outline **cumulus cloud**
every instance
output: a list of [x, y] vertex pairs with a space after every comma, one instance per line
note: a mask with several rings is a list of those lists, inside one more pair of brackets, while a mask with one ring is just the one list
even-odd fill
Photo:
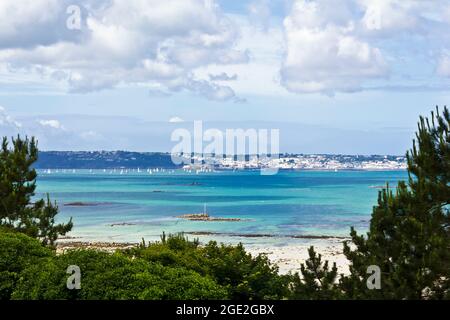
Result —
[[23, 117], [19, 117], [19, 121], [8, 113], [6, 109], [0, 106], [0, 137], [5, 136], [14, 136], [18, 134], [22, 136], [34, 136], [38, 140], [39, 146], [42, 150], [50, 150], [56, 148], [60, 150], [71, 150], [76, 146], [86, 146], [95, 143], [99, 146], [108, 142], [111, 139], [106, 139], [101, 133], [89, 128], [92, 124], [88, 125], [83, 130], [75, 129], [71, 125], [67, 126], [63, 125], [63, 121], [54, 119], [46, 119], [36, 120], [33, 116]]
[[420, 14], [417, 14], [419, 8], [423, 8], [424, 2], [420, 1], [409, 1], [387, 0], [376, 1], [364, 0], [358, 1], [365, 11], [364, 15], [361, 21], [363, 25], [367, 30], [388, 32], [393, 31], [397, 32], [406, 30], [410, 30], [418, 27], [420, 23]]
[[200, 96], [203, 96], [210, 100], [217, 101], [223, 101], [242, 102], [244, 99], [237, 97], [234, 91], [230, 86], [222, 85], [210, 81], [199, 79], [190, 78], [182, 81], [174, 81], [169, 84], [169, 89], [176, 92], [186, 90]]
[[[22, 1], [2, 0], [0, 6], [0, 64], [6, 64], [13, 70], [35, 70], [37, 66], [44, 74], [49, 74], [54, 79], [66, 82], [70, 92], [86, 92], [111, 88], [119, 85], [146, 84], [157, 84], [169, 88], [173, 82], [190, 84], [192, 71], [196, 68], [210, 64], [246, 63], [249, 58], [246, 50], [235, 50], [234, 44], [239, 35], [238, 29], [221, 11], [213, 0], [170, 0], [161, 2], [157, 0], [141, 1], [100, 0], [94, 3], [85, 1], [51, 0]], [[81, 30], [71, 30], [66, 28], [67, 8], [69, 4], [79, 5], [82, 10]]]
[[[438, 74], [445, 74], [446, 66], [445, 53], [450, 41], [448, 30], [448, 1], [382, 0], [345, 0], [336, 5], [330, 0], [317, 0], [311, 1], [299, 0], [294, 2], [283, 24], [286, 41], [286, 49], [280, 73], [280, 83], [290, 91], [299, 93], [312, 92], [331, 94], [338, 92], [349, 92], [373, 88], [384, 81], [385, 86], [396, 85], [408, 86], [408, 83], [389, 83], [393, 79], [398, 78], [400, 72], [417, 78], [419, 68], [414, 68], [414, 64], [425, 61], [438, 66], [436, 70]], [[417, 86], [417, 82], [411, 85]]]
[[79, 37], [79, 33], [70, 32], [65, 26], [66, 15], [65, 10], [68, 5], [69, 1], [63, 0], [29, 0], [15, 1], [5, 0], [0, 2], [0, 48], [32, 48], [39, 45], [50, 45], [60, 41], [71, 41], [75, 40]]
[[181, 123], [185, 121], [181, 118], [177, 116], [173, 117], [172, 116], [169, 120], [169, 123]]
[[48, 127], [55, 129], [59, 129], [64, 130], [64, 128], [58, 120], [40, 120], [38, 121], [41, 126]]
[[388, 70], [387, 64], [380, 50], [357, 36], [354, 31], [355, 29], [351, 10], [345, 6], [341, 6], [337, 9], [331, 6], [324, 1], [298, 1], [293, 6], [290, 15], [284, 20], [284, 24], [287, 42], [287, 49], [281, 72], [281, 82], [288, 90], [301, 93], [318, 92], [331, 94], [336, 91], [353, 91], [361, 89], [362, 83], [367, 79], [387, 76]]
[[192, 80], [188, 82], [187, 87], [191, 91], [204, 96], [211, 100], [222, 101], [234, 100], [237, 98], [234, 92], [231, 88], [232, 87], [220, 85], [203, 80]]
[[355, 16], [356, 23], [360, 24], [361, 32], [369, 32], [386, 38], [392, 38], [406, 32], [409, 36], [413, 35], [430, 35], [434, 34], [443, 37], [446, 30], [442, 28], [448, 23], [448, 16], [450, 4], [447, 0], [443, 1], [428, 1], [406, 0], [346, 0], [353, 2], [355, 6], [363, 13], [362, 18]]
[[209, 79], [212, 81], [230, 81], [237, 80], [238, 77], [237, 74], [229, 75], [227, 73], [223, 72], [222, 73], [216, 74], [209, 74]]
[[22, 124], [9, 115], [4, 107], [0, 106], [0, 136], [7, 136], [14, 135], [18, 134], [22, 127]]
[[[132, 0], [128, 1], [116, 0], [1, 0], [0, 5], [0, 69], [15, 75], [25, 75], [39, 80], [74, 93], [82, 93], [126, 86], [146, 86], [152, 94], [163, 96], [182, 91], [189, 91], [212, 100], [229, 101], [242, 101], [235, 92], [288, 94], [285, 89], [297, 93], [321, 93], [350, 92], [378, 86], [384, 81], [410, 72], [416, 61], [430, 61], [439, 75], [446, 75], [446, 54], [450, 40], [449, 28], [450, 6], [448, 1], [386, 0], [342, 0], [337, 4], [331, 0], [294, 0], [281, 25], [273, 3], [267, 0], [251, 0], [240, 14], [226, 14], [218, 5], [216, 0]], [[69, 16], [66, 10], [69, 5], [78, 5], [81, 10], [81, 28], [77, 30], [68, 29], [65, 24]], [[226, 86], [221, 82], [235, 80]], [[407, 59], [411, 65], [403, 64]]]

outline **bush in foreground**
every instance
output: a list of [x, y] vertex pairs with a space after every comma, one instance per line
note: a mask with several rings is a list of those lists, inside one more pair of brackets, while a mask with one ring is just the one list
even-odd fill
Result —
[[255, 257], [245, 251], [244, 247], [240, 244], [235, 246], [231, 245], [217, 244], [214, 240], [203, 246], [199, 246], [198, 241], [190, 241], [181, 234], [175, 235], [163, 236], [160, 242], [145, 244], [127, 251], [129, 256], [161, 264], [165, 266], [180, 267], [195, 271], [204, 276], [210, 277], [227, 290], [229, 298], [242, 300], [255, 299], [281, 299], [287, 295], [288, 276], [279, 275], [277, 266], [273, 265], [265, 255], [259, 255]]
[[[38, 263], [30, 266], [22, 272], [21, 277], [12, 295], [12, 299], [44, 299], [48, 300], [55, 299], [111, 299], [115, 300], [122, 299], [208, 299], [220, 299], [226, 298], [226, 291], [210, 278], [202, 276], [197, 273], [181, 268], [166, 267], [156, 263], [151, 263], [141, 259], [131, 259], [118, 252], [113, 254], [92, 250], [72, 250], [50, 259], [42, 260]], [[68, 275], [65, 271], [69, 265], [78, 265], [81, 270], [81, 290], [69, 290], [66, 286]]]
[[5, 228], [0, 228], [0, 299], [9, 299], [23, 270], [30, 266], [31, 266], [46, 258], [53, 257], [53, 252], [47, 248], [43, 247], [39, 241], [21, 233], [12, 231]]
[[[163, 241], [132, 249], [111, 253], [87, 249], [76, 249], [57, 255], [39, 241], [19, 232], [0, 230], [0, 299], [41, 299], [45, 300], [60, 299], [166, 299], [174, 300], [213, 299], [280, 299], [286, 297], [289, 277], [279, 275], [276, 267], [272, 266], [266, 257], [262, 255], [254, 257], [247, 253], [241, 245], [236, 246], [220, 245], [214, 242], [202, 247], [195, 241], [190, 241], [181, 235], [168, 236]], [[69, 265], [77, 265], [81, 271], [81, 290], [67, 290], [67, 280], [70, 275], [66, 272]]]

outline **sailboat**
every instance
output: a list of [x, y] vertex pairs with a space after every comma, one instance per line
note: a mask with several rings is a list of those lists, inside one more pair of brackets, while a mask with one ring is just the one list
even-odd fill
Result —
[[201, 215], [204, 217], [208, 218], [209, 216], [209, 214], [207, 212], [206, 203], [204, 203], [203, 213]]

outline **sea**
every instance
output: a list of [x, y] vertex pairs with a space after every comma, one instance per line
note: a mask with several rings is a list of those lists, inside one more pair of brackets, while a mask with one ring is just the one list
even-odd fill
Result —
[[[71, 217], [75, 226], [66, 238], [77, 241], [102, 242], [124, 242], [157, 241], [162, 234], [174, 234], [182, 232], [189, 238], [198, 238], [202, 241], [215, 240], [219, 242], [232, 243], [284, 245], [288, 243], [303, 243], [309, 239], [335, 237], [348, 237], [352, 226], [362, 233], [367, 232], [373, 207], [377, 202], [378, 193], [387, 183], [394, 188], [398, 181], [407, 179], [407, 171], [280, 171], [274, 175], [262, 175], [256, 170], [221, 171], [201, 172], [178, 169], [134, 170], [67, 170], [38, 170], [36, 198], [45, 197], [48, 192], [52, 201], [56, 201], [60, 212], [57, 217], [57, 222], [65, 222]], [[193, 221], [181, 218], [184, 214], [207, 213], [210, 217], [224, 218], [219, 221]]]

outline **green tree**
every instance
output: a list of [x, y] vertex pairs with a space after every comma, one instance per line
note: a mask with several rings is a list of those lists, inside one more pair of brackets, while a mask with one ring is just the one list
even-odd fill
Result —
[[215, 241], [210, 241], [202, 250], [205, 262], [208, 268], [208, 273], [220, 284], [228, 288], [231, 299], [238, 300], [244, 300], [279, 299], [284, 298], [287, 294], [287, 284], [288, 278], [279, 274], [278, 266], [271, 264], [267, 256], [263, 254], [253, 256], [247, 252], [241, 243], [235, 246], [222, 244], [218, 245]]
[[0, 226], [16, 230], [41, 240], [44, 245], [52, 245], [59, 235], [63, 235], [70, 231], [72, 227], [72, 220], [65, 224], [55, 224], [55, 217], [58, 212], [58, 207], [52, 203], [47, 195], [47, 200], [41, 199], [34, 202], [32, 200], [35, 195], [37, 172], [31, 167], [38, 160], [38, 152], [37, 143], [34, 138], [28, 139], [29, 138], [21, 139], [19, 135], [18, 137], [12, 140], [12, 148], [9, 147], [8, 139], [4, 136], [0, 151]]
[[294, 274], [292, 278], [290, 299], [301, 300], [305, 300], [309, 299], [316, 300], [323, 300], [338, 299], [341, 295], [338, 283], [338, 271], [335, 262], [330, 269], [328, 260], [322, 261], [321, 255], [315, 252], [312, 245], [308, 250], [309, 257], [305, 262], [301, 264], [301, 276], [297, 273]]
[[[380, 191], [377, 205], [373, 210], [369, 231], [366, 236], [358, 235], [354, 228], [350, 231], [354, 250], [347, 242], [344, 247], [344, 252], [351, 264], [349, 277], [341, 278], [342, 289], [349, 298], [400, 299], [418, 299], [449, 298], [450, 264], [450, 221], [449, 212], [450, 190], [450, 115], [446, 107], [441, 115], [437, 108], [435, 114], [433, 111], [430, 118], [420, 118], [413, 147], [407, 154], [407, 159], [409, 178], [407, 182], [399, 182], [395, 192], [389, 187]], [[371, 265], [377, 265], [381, 270], [381, 289], [369, 290], [366, 285], [367, 269]]]

